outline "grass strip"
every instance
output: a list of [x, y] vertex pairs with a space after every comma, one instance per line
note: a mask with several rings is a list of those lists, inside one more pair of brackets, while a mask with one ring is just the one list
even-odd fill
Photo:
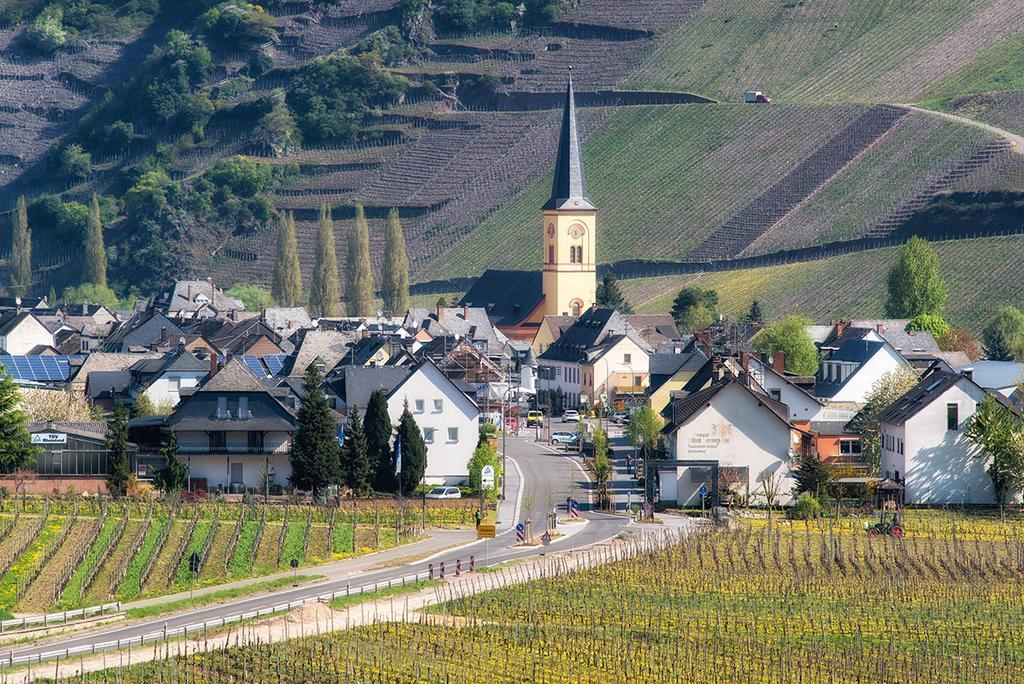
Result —
[[339, 609], [366, 602], [415, 592], [425, 588], [436, 586], [442, 584], [442, 580], [435, 579], [431, 580], [423, 580], [402, 585], [395, 585], [389, 588], [384, 588], [379, 590], [339, 597], [329, 602], [330, 606], [335, 609]]
[[196, 525], [182, 557], [175, 572], [174, 584], [180, 586], [188, 585], [193, 579], [190, 567], [190, 558], [193, 553], [200, 554], [213, 527], [213, 521], [200, 521]]
[[167, 525], [171, 524], [171, 517], [162, 517], [153, 521], [148, 527], [138, 551], [132, 559], [118, 590], [118, 595], [121, 600], [130, 600], [138, 596], [141, 592], [141, 574], [150, 561]]
[[229, 589], [225, 589], [195, 597], [128, 609], [126, 613], [128, 618], [143, 618], [175, 612], [190, 608], [206, 606], [236, 598], [265, 592], [287, 586], [294, 586], [322, 579], [322, 575], [298, 575], [293, 577], [289, 576]]
[[76, 569], [55, 606], [59, 610], [73, 609], [82, 605], [82, 594], [83, 584], [112, 543], [122, 519], [117, 517], [108, 517], [103, 523], [101, 531], [80, 565]]
[[228, 576], [232, 578], [246, 576], [250, 574], [252, 570], [251, 558], [259, 527], [259, 520], [248, 520], [244, 522], [228, 566]]

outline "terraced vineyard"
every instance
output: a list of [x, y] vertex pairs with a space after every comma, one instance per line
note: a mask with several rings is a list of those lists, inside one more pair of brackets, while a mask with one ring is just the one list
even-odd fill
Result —
[[[882, 318], [885, 299], [885, 277], [895, 258], [897, 248], [884, 248], [842, 255], [820, 260], [749, 269], [715, 272], [692, 276], [671, 276], [621, 281], [626, 298], [642, 313], [664, 313], [670, 311], [672, 302], [681, 287], [691, 285], [715, 289], [719, 295], [719, 311], [728, 316], [738, 317], [746, 314], [753, 299], [757, 299], [768, 317], [772, 318], [790, 313], [800, 313], [818, 321], [826, 321], [843, 317]], [[1007, 236], [934, 242], [940, 263], [940, 271], [949, 289], [946, 311], [950, 320], [979, 331], [998, 306], [1006, 302], [1020, 301], [1024, 294], [1024, 280], [1019, 259], [1006, 257], [1024, 251], [1024, 236]]]
[[[0, 505], [0, 615], [7, 617], [14, 611], [36, 613], [54, 609], [70, 609], [118, 600], [127, 601], [185, 590], [192, 586], [205, 586], [288, 570], [293, 559], [306, 566], [393, 547], [420, 539], [422, 527], [471, 525], [474, 502], [431, 502], [423, 509], [414, 503], [361, 502], [338, 509], [277, 506], [244, 507], [237, 505], [183, 504], [175, 508], [162, 505], [136, 505], [56, 502], [51, 505], [38, 500], [29, 500], [27, 510], [13, 510], [11, 501]], [[194, 579], [188, 567], [192, 552], [200, 557], [200, 571]], [[353, 545], [353, 529], [358, 539]]]

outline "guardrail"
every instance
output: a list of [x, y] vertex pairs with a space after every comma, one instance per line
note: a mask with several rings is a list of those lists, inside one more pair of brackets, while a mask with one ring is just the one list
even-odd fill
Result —
[[58, 624], [64, 624], [76, 620], [102, 614], [109, 611], [119, 612], [121, 608], [121, 602], [114, 602], [105, 604], [55, 613], [30, 616], [0, 621], [0, 634], [23, 629], [31, 625], [39, 625], [46, 626]]
[[289, 611], [308, 603], [333, 601], [338, 598], [369, 593], [430, 579], [429, 570], [418, 573], [362, 586], [354, 588], [348, 586], [344, 589], [248, 612], [170, 629], [166, 628], [139, 636], [15, 657], [12, 652], [0, 657], [0, 668], [41, 662], [51, 660], [95, 653], [99, 651], [143, 645], [204, 632], [210, 629], [223, 627], [240, 622]]

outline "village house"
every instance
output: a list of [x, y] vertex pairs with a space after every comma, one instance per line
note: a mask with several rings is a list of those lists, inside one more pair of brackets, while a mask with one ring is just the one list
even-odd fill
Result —
[[55, 343], [54, 336], [50, 329], [33, 314], [28, 312], [16, 313], [10, 312], [0, 317], [0, 350], [3, 354], [16, 356], [42, 353], [45, 348], [53, 348]]
[[849, 327], [837, 336], [831, 337], [821, 345], [821, 360], [815, 383], [815, 396], [830, 403], [860, 405], [866, 402], [875, 384], [887, 374], [901, 368], [912, 368], [894, 347], [873, 328], [859, 328]]

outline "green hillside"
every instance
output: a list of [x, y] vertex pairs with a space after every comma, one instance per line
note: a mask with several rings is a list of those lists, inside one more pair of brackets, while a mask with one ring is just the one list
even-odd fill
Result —
[[[842, 255], [820, 260], [749, 269], [717, 272], [691, 276], [672, 276], [622, 281], [625, 296], [640, 313], [667, 313], [678, 290], [690, 284], [718, 291], [721, 314], [738, 317], [746, 313], [752, 300], [758, 299], [767, 317], [773, 318], [799, 312], [817, 321], [826, 321], [843, 317], [882, 317], [885, 298], [885, 276], [896, 257], [896, 247]], [[1024, 236], [1009, 236], [933, 243], [940, 261], [940, 271], [950, 292], [946, 307], [949, 320], [979, 330], [999, 305], [1008, 302], [1020, 302], [1024, 295], [1021, 260], [1007, 256], [1023, 253]]]

